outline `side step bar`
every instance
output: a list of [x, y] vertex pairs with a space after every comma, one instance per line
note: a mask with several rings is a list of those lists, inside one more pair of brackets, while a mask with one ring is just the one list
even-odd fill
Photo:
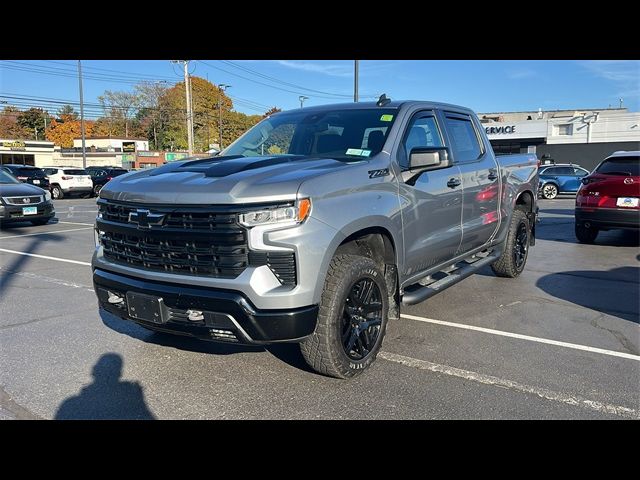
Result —
[[487, 256], [471, 263], [462, 261], [462, 266], [452, 271], [446, 276], [425, 286], [418, 283], [411, 285], [405, 289], [402, 299], [402, 305], [414, 305], [428, 299], [448, 287], [466, 278], [485, 266], [493, 263], [500, 257], [501, 251], [493, 251]]

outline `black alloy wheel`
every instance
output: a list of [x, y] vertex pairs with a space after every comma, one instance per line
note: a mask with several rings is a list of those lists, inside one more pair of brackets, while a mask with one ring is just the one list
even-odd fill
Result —
[[529, 234], [527, 226], [525, 222], [521, 222], [518, 227], [515, 240], [513, 253], [514, 255], [514, 261], [515, 265], [518, 270], [522, 267], [526, 259], [529, 242]]
[[344, 305], [341, 329], [341, 337], [343, 349], [349, 359], [359, 361], [367, 357], [373, 349], [378, 339], [382, 322], [383, 308], [381, 293], [375, 282], [369, 278], [362, 278], [354, 283]]

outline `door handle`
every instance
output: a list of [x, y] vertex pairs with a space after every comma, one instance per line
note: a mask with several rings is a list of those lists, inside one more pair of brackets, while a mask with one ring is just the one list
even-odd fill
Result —
[[494, 171], [490, 171], [490, 172], [487, 178], [489, 179], [487, 180], [493, 181], [497, 179], [498, 177], [498, 176]]
[[447, 186], [450, 188], [455, 188], [461, 185], [461, 180], [458, 178], [452, 178], [447, 182]]

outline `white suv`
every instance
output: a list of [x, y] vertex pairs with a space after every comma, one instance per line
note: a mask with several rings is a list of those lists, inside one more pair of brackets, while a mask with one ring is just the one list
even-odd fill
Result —
[[61, 167], [54, 166], [50, 167], [42, 167], [49, 179], [51, 192], [53, 199], [62, 199], [65, 195], [74, 194], [80, 194], [91, 195], [93, 190], [93, 182], [88, 172], [82, 168], [74, 167]]

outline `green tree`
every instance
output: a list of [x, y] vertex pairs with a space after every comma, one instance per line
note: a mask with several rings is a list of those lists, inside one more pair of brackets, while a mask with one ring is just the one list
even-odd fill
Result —
[[66, 121], [75, 121], [79, 119], [79, 115], [75, 111], [73, 105], [66, 104], [61, 107], [57, 112], [57, 120], [60, 124]]
[[49, 116], [42, 108], [32, 108], [21, 112], [17, 118], [17, 124], [23, 127], [28, 134], [28, 138], [35, 139], [35, 140], [44, 139], [45, 135], [45, 116]]

